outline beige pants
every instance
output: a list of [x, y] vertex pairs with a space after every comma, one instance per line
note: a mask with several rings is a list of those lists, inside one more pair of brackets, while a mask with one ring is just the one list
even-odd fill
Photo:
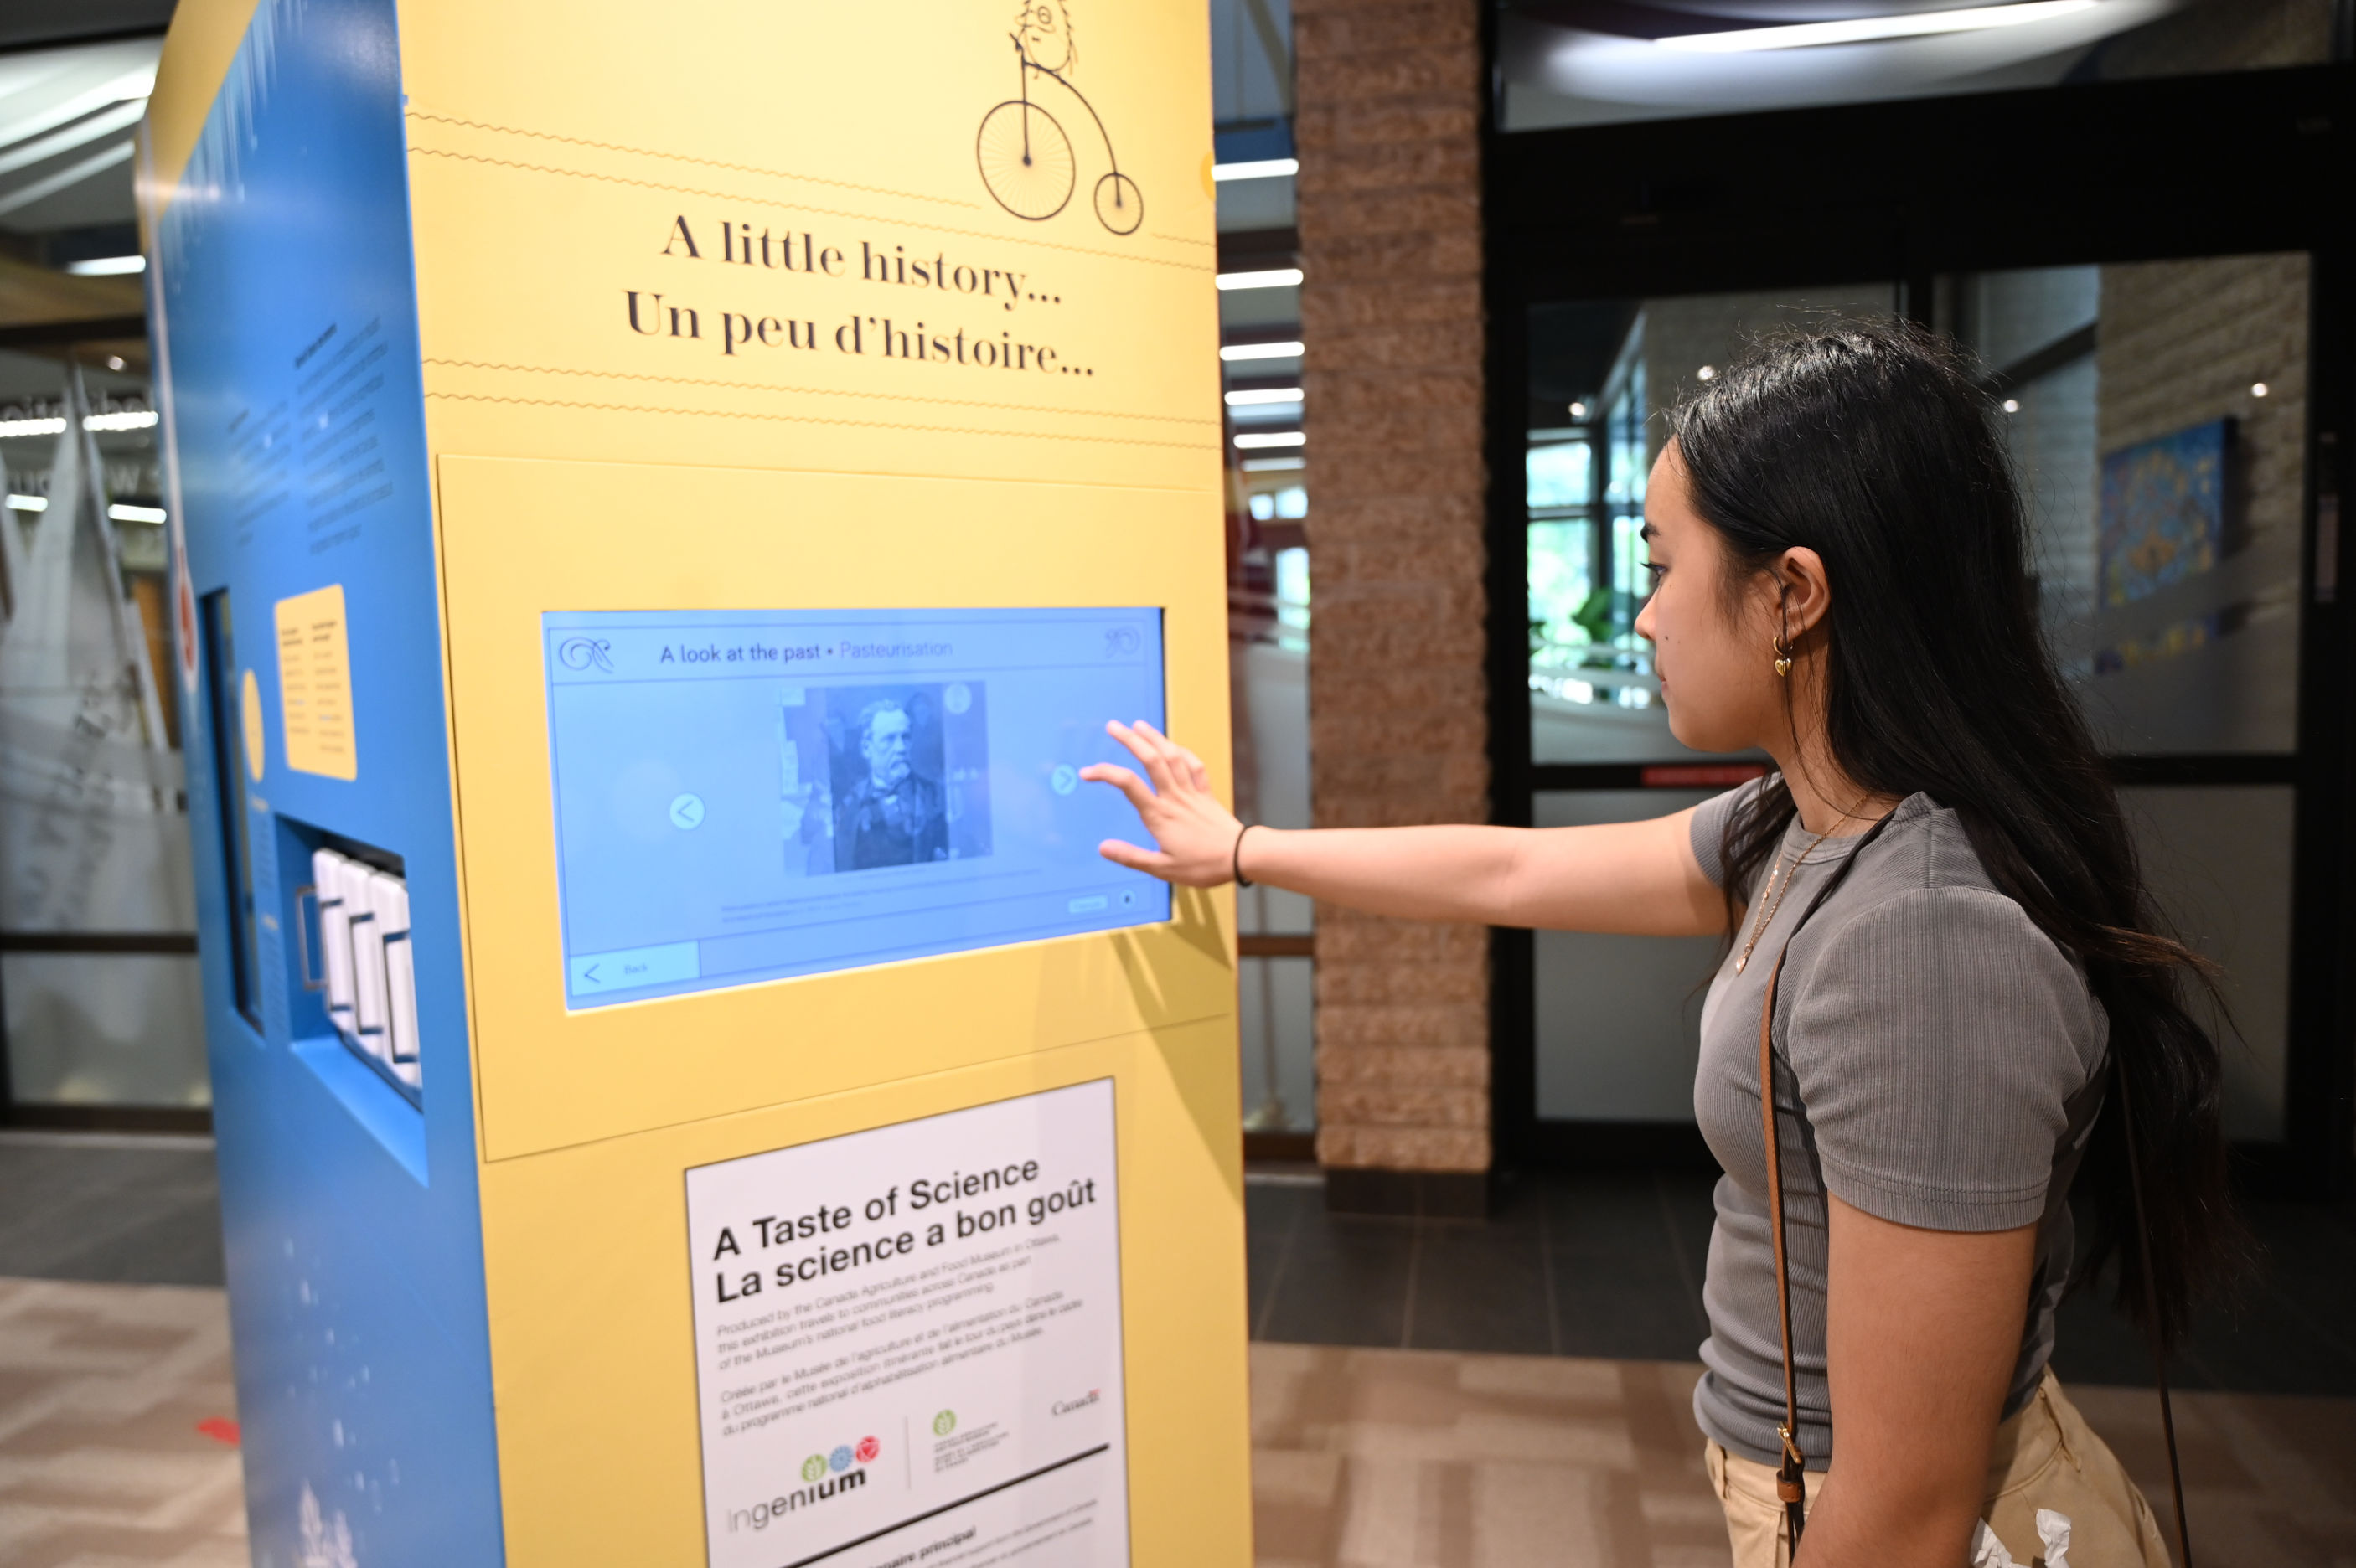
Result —
[[[2031, 1403], [1997, 1429], [1982, 1518], [2019, 1563], [2028, 1564], [2042, 1552], [2033, 1518], [2040, 1508], [2055, 1509], [2072, 1520], [2069, 1568], [2169, 1568], [2169, 1554], [2148, 1503], [2103, 1441], [2089, 1428], [2049, 1370]], [[1727, 1517], [1735, 1568], [1790, 1568], [1772, 1467], [1728, 1452], [1713, 1441], [1706, 1443], [1705, 1460]], [[1826, 1476], [1813, 1471], [1806, 1476], [1807, 1505], [1812, 1508]]]

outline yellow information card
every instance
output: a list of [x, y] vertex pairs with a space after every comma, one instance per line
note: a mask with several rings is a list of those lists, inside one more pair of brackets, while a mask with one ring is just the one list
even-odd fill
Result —
[[295, 770], [349, 781], [357, 778], [357, 749], [353, 723], [348, 632], [343, 588], [336, 584], [276, 602], [275, 613], [283, 731], [287, 765]]

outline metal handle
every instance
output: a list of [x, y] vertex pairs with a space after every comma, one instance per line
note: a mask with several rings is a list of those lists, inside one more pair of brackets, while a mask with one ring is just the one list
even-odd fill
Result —
[[311, 950], [307, 936], [311, 920], [305, 918], [304, 902], [307, 898], [316, 906], [317, 902], [317, 891], [315, 885], [306, 884], [297, 888], [295, 894], [297, 908], [298, 960], [304, 988], [307, 991], [319, 992], [327, 989], [327, 979], [324, 973], [315, 979], [312, 973]]

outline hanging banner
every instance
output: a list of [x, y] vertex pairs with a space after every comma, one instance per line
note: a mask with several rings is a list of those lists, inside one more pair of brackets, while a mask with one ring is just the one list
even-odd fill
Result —
[[794, 1568], [822, 1563], [851, 1568], [972, 1568], [1018, 1556], [1026, 1568], [1123, 1568], [1129, 1563], [1113, 1085], [1107, 1079], [691, 1169], [686, 1174], [709, 1562], [712, 1568]]

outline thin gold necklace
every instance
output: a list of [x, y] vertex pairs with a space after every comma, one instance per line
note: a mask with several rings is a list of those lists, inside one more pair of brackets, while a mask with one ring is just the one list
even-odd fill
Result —
[[1814, 850], [1831, 836], [1832, 830], [1827, 829], [1814, 839], [1791, 864], [1789, 875], [1785, 874], [1782, 851], [1771, 873], [1769, 883], [1772, 900], [1764, 903], [1754, 922], [1749, 938], [1736, 962], [1734, 971], [1738, 976], [1743, 972], [1766, 927], [1771, 923], [1798, 870]]

